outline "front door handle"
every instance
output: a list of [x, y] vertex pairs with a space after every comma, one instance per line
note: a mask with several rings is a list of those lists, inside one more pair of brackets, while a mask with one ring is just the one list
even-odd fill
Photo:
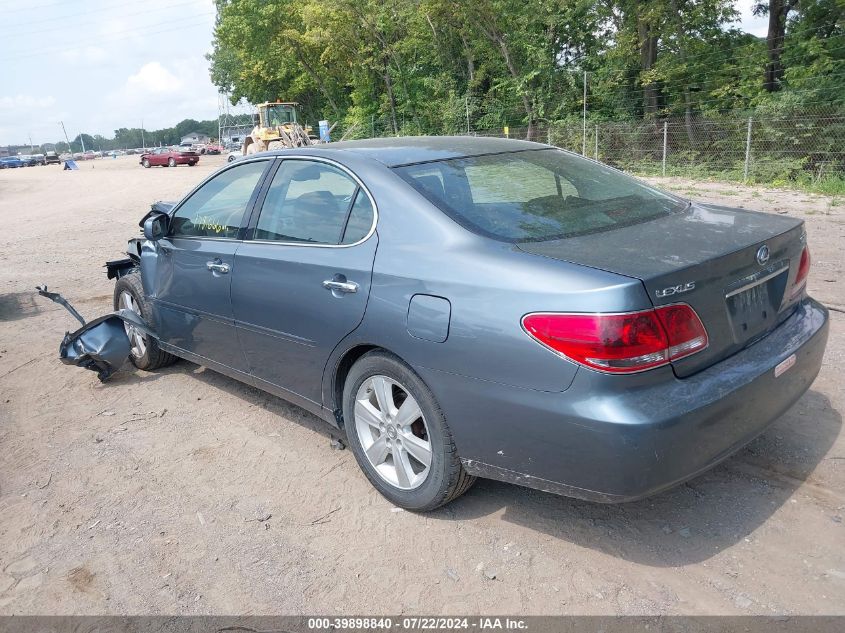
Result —
[[330, 280], [324, 280], [322, 284], [324, 288], [332, 290], [333, 292], [346, 293], [354, 293], [358, 291], [359, 285], [354, 282], [344, 281], [334, 279]]
[[206, 265], [208, 270], [218, 274], [228, 274], [230, 271], [230, 267], [227, 263], [222, 263], [218, 260], [213, 261], [209, 261]]

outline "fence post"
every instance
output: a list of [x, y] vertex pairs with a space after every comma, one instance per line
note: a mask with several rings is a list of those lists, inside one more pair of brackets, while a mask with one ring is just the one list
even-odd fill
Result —
[[748, 178], [750, 158], [750, 148], [752, 132], [752, 119], [750, 116], [748, 119], [747, 129], [746, 150], [745, 154], [744, 175], [744, 182], [747, 182]]
[[586, 124], [587, 102], [587, 71], [585, 70], [583, 74], [583, 128], [582, 151], [582, 156], [586, 156]]
[[668, 122], [664, 120], [663, 133], [663, 141], [662, 164], [662, 176], [665, 177], [666, 175], [667, 143], [668, 131]]
[[598, 126], [596, 123], [595, 130], [595, 151], [594, 158], [597, 162], [599, 158], [598, 147]]
[[552, 145], [552, 137], [551, 124], [547, 129], [547, 145]]

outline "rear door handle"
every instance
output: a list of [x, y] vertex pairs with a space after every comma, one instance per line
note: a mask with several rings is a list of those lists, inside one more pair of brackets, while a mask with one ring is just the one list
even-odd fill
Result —
[[324, 280], [322, 284], [324, 288], [343, 293], [354, 293], [358, 291], [359, 285], [354, 282], [336, 280]]
[[228, 264], [222, 263], [218, 260], [214, 261], [209, 261], [206, 265], [208, 270], [214, 273], [223, 274], [228, 274], [230, 271], [230, 267]]

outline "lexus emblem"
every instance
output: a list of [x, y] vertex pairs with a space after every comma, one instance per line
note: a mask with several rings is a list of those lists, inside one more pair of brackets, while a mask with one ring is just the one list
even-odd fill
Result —
[[764, 265], [768, 262], [770, 255], [769, 249], [767, 245], [762, 245], [758, 250], [756, 256], [756, 260], [760, 265]]

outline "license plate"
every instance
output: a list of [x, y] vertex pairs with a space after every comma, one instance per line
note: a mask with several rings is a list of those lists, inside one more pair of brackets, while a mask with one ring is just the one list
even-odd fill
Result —
[[779, 377], [794, 366], [796, 364], [797, 358], [795, 354], [793, 354], [775, 366], [774, 373], [775, 378]]
[[736, 342], [742, 343], [764, 332], [775, 324], [777, 319], [777, 307], [781, 301], [786, 275], [782, 274], [788, 269], [784, 269], [772, 277], [766, 278], [751, 287], [729, 293], [726, 297], [730, 320]]

